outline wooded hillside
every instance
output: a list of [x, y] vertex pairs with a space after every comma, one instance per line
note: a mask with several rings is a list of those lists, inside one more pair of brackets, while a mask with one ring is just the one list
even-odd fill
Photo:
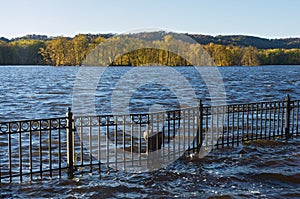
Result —
[[[11, 40], [1, 37], [0, 40], [0, 65], [53, 65], [57, 66], [66, 65], [81, 65], [87, 54], [93, 49], [107, 39], [116, 35], [114, 34], [99, 34], [95, 35], [89, 34], [79, 34], [72, 38], [68, 37], [49, 37], [45, 35], [28, 35], [23, 37], [11, 39]], [[268, 39], [250, 36], [237, 35], [212, 37], [214, 36], [195, 34], [186, 34], [202, 45], [213, 59], [216, 65], [221, 66], [243, 65], [247, 66], [266, 65], [300, 65], [300, 38], [274, 39]], [[187, 60], [173, 53], [158, 49], [144, 49], [141, 45], [141, 49], [125, 54], [112, 60], [111, 65], [131, 65], [136, 66], [156, 63], [160, 65], [178, 66], [179, 65], [190, 65]], [[160, 43], [160, 39], [156, 40], [152, 38], [152, 42]], [[164, 40], [169, 39], [166, 34], [162, 39]]]

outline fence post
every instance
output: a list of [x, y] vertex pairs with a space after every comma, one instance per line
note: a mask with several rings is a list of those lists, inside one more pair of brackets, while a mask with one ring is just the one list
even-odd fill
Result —
[[199, 103], [198, 109], [199, 113], [198, 120], [198, 125], [197, 140], [197, 152], [198, 154], [200, 150], [203, 142], [203, 107], [202, 100], [200, 100]]
[[73, 112], [72, 114], [71, 109], [69, 106], [68, 111], [66, 115], [67, 119], [67, 154], [68, 173], [68, 177], [69, 179], [74, 177], [74, 173], [73, 152], [74, 148], [73, 147], [73, 141], [74, 127]]
[[290, 97], [288, 94], [285, 99], [286, 103], [285, 119], [285, 134], [286, 138], [290, 138], [291, 137], [290, 132], [290, 112], [291, 108], [290, 103]]

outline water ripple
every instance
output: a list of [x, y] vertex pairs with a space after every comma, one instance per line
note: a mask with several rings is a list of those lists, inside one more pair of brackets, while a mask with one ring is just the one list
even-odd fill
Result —
[[[24, 183], [0, 184], [2, 198], [112, 198], [208, 198], [212, 197], [229, 198], [300, 198], [300, 176], [299, 172], [300, 158], [300, 151], [299, 138], [294, 138], [290, 140], [256, 141], [234, 148], [216, 149], [203, 159], [191, 159], [182, 158], [165, 168], [151, 173], [132, 174], [121, 172], [99, 173], [85, 174], [69, 181], [64, 173], [61, 179], [47, 179]], [[0, 68], [0, 86], [1, 106], [0, 120], [12, 120], [63, 116], [72, 102], [72, 89], [78, 67], [22, 67], [9, 66]], [[300, 99], [300, 66], [269, 66], [267, 67], [219, 67], [224, 82], [228, 103], [243, 103], [283, 99], [289, 93], [293, 98]], [[152, 89], [146, 86], [139, 88], [132, 98], [132, 111], [140, 111], [145, 110], [154, 103], [159, 103], [168, 108], [175, 108], [171, 106], [176, 98], [164, 88], [155, 85]], [[95, 96], [98, 106], [98, 113], [109, 112], [111, 107], [110, 96], [116, 83], [127, 68], [118, 68], [112, 67], [102, 79]], [[190, 81], [199, 99], [204, 99], [206, 104], [210, 103], [209, 93], [199, 74], [192, 67], [179, 67], [175, 69], [180, 71], [184, 77]], [[7, 144], [7, 140], [0, 139], [0, 147]], [[288, 73], [281, 72], [284, 67]]]

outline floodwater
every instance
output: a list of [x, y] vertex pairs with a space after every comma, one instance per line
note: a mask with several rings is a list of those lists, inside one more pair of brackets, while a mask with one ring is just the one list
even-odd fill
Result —
[[[165, 168], [152, 172], [135, 174], [119, 172], [83, 174], [69, 181], [65, 175], [60, 179], [55, 178], [51, 180], [47, 179], [30, 182], [6, 184], [1, 184], [1, 198], [91, 198], [207, 198], [211, 197], [230, 198], [300, 198], [300, 138], [293, 138], [288, 140], [256, 141], [242, 144], [238, 147], [213, 150], [209, 155], [201, 159], [182, 158]], [[72, 106], [74, 90], [74, 84], [78, 79], [78, 67], [21, 66], [20, 66], [5, 66], [0, 68], [0, 121], [8, 121], [22, 119], [45, 118], [49, 117], [64, 116], [67, 108]], [[224, 87], [225, 86], [227, 103], [247, 103], [251, 102], [281, 100], [289, 93], [293, 99], [300, 99], [300, 66], [265, 66], [261, 67], [218, 67]], [[160, 82], [154, 81], [135, 89], [128, 101], [130, 112], [149, 111], [150, 107], [157, 104], [165, 109], [177, 108], [181, 102], [171, 88]], [[120, 68], [112, 67], [105, 71], [101, 77], [95, 93], [96, 114], [112, 112], [113, 102], [123, 103], [117, 100], [112, 102], [115, 90], [125, 73], [133, 69], [129, 67]], [[209, 87], [194, 67], [177, 67], [173, 70], [178, 71], [189, 83], [195, 92], [196, 97], [203, 100], [204, 104], [210, 104]], [[185, 85], [174, 78], [174, 86]], [[186, 87], [181, 86], [178, 90], [185, 91]], [[152, 68], [160, 75], [159, 68]], [[90, 79], [84, 79], [86, 83], [87, 85]], [[211, 86], [216, 86], [213, 81]]]

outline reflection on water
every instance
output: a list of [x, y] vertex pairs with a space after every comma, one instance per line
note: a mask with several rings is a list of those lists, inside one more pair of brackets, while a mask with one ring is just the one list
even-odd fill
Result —
[[[133, 174], [118, 172], [85, 174], [69, 181], [65, 175], [61, 180], [56, 179], [30, 182], [25, 183], [1, 184], [1, 198], [69, 197], [82, 198], [94, 197], [109, 198], [123, 197], [130, 198], [172, 198], [176, 197], [185, 198], [205, 198], [217, 196], [226, 196], [236, 198], [300, 198], [300, 174], [299, 170], [300, 160], [300, 138], [294, 138], [287, 141], [282, 140], [270, 141], [258, 141], [247, 143], [240, 147], [215, 150], [203, 159], [181, 159], [164, 169], [149, 173]], [[78, 67], [0, 67], [0, 121], [9, 120], [39, 118], [63, 116], [68, 108], [72, 103], [72, 91]], [[284, 73], [282, 67], [276, 66], [268, 66], [266, 67], [219, 67], [224, 82], [228, 103], [245, 103], [259, 101], [269, 101], [283, 99], [287, 93], [295, 99], [300, 99], [300, 66], [285, 66]], [[178, 104], [174, 95], [165, 88], [161, 88], [156, 84], [142, 86], [136, 91], [131, 99], [131, 111], [147, 111], [147, 107], [156, 103], [169, 109], [174, 105]], [[131, 68], [117, 68], [111, 67], [102, 78], [98, 86], [98, 90], [95, 95], [98, 113], [111, 112], [110, 97], [114, 87], [124, 72]], [[205, 104], [209, 104], [209, 93], [199, 74], [191, 67], [175, 67], [190, 83], [194, 89], [198, 98], [203, 99]], [[5, 141], [0, 141], [0, 147]]]

